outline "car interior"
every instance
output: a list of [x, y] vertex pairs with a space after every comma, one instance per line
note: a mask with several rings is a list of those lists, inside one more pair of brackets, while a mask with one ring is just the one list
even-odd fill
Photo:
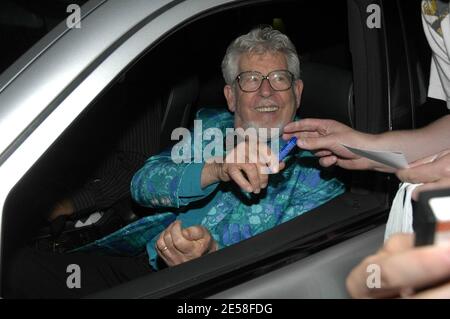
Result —
[[[325, 9], [320, 1], [280, 1], [246, 2], [206, 13], [178, 26], [135, 61], [83, 112], [16, 186], [10, 194], [3, 215], [3, 252], [1, 258], [3, 277], [10, 258], [22, 245], [34, 244], [43, 231], [49, 236], [55, 235], [55, 230], [48, 225], [45, 214], [54, 204], [72, 190], [82, 187], [93, 178], [108, 156], [125, 154], [128, 150], [121, 148], [121, 140], [145, 115], [151, 118], [151, 145], [141, 161], [173, 145], [170, 133], [177, 127], [191, 127], [197, 111], [201, 108], [225, 108], [226, 103], [223, 93], [224, 82], [220, 66], [226, 48], [232, 39], [258, 25], [270, 25], [286, 33], [296, 46], [301, 59], [301, 78], [305, 85], [298, 115], [302, 118], [312, 117], [334, 119], [362, 131], [375, 133], [391, 129], [421, 127], [443, 113], [442, 103], [426, 98], [426, 92], [429, 51], [412, 49], [418, 47], [428, 48], [421, 32], [421, 37], [404, 32], [410, 25], [419, 24], [420, 15], [415, 16], [407, 1], [383, 1], [383, 5], [402, 18], [386, 17], [384, 21], [391, 31], [383, 33], [359, 27], [367, 15], [362, 9], [367, 1], [331, 1]], [[346, 192], [328, 203], [277, 227], [226, 249], [173, 268], [168, 268], [107, 292], [100, 296], [147, 297], [204, 297], [241, 282], [257, 277], [374, 228], [386, 222], [388, 207], [397, 186], [395, 177], [383, 173], [346, 171], [331, 167], [332, 172], [345, 182]], [[128, 195], [120, 221], [101, 230], [103, 235], [155, 211], [136, 207]], [[78, 238], [80, 232], [66, 233]], [[84, 221], [90, 214], [80, 216]]]

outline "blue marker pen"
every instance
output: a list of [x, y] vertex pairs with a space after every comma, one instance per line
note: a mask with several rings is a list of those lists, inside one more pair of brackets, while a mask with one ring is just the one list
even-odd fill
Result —
[[[285, 144], [281, 150], [280, 149], [279, 158], [278, 156], [279, 162], [280, 162], [286, 158], [286, 157], [290, 152], [296, 145], [297, 139], [295, 136], [291, 138], [286, 145]], [[269, 166], [269, 174], [271, 174], [273, 173]]]
[[280, 151], [279, 156], [279, 160], [280, 162], [285, 159], [285, 158], [296, 145], [297, 139], [297, 137], [293, 136], [288, 142]]

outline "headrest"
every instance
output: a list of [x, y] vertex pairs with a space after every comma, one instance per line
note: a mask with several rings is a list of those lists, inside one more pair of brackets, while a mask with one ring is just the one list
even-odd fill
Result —
[[322, 64], [309, 62], [301, 64], [301, 78], [304, 84], [304, 88], [300, 107], [298, 112], [301, 118], [308, 118], [306, 117], [333, 119], [353, 127], [354, 120], [352, 71]]
[[[307, 117], [333, 119], [348, 125], [352, 126], [354, 113], [353, 108], [353, 91], [352, 72], [348, 70], [322, 64], [309, 62], [301, 63], [301, 78], [304, 83], [304, 87], [301, 104], [298, 112], [302, 119]], [[226, 100], [223, 93], [223, 88], [225, 83], [221, 75], [216, 75], [209, 78], [203, 78], [202, 81], [197, 105], [200, 107], [226, 107]]]
[[222, 107], [227, 108], [227, 103], [224, 94], [224, 90], [225, 82], [221, 74], [213, 74], [215, 75], [203, 76], [200, 79], [200, 87], [199, 96], [197, 102], [198, 107], [203, 108], [210, 108], [208, 107], [217, 108]]

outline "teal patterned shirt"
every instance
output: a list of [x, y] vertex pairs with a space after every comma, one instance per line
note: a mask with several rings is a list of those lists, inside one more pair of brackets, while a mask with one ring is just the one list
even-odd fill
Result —
[[[131, 183], [131, 193], [134, 200], [140, 205], [153, 208], [161, 213], [145, 217], [134, 223], [108, 236], [82, 248], [82, 250], [102, 250], [108, 253], [132, 255], [141, 253], [146, 245], [151, 265], [157, 268], [155, 245], [160, 233], [175, 219], [181, 220], [183, 227], [202, 225], [207, 228], [221, 248], [237, 243], [278, 225], [321, 205], [344, 192], [344, 186], [340, 181], [324, 172], [320, 167], [316, 158], [309, 152], [295, 148], [285, 160], [286, 168], [278, 174], [270, 175], [267, 188], [259, 194], [247, 194], [232, 182], [217, 183], [201, 189], [201, 175], [204, 163], [173, 163], [170, 149], [148, 159], [144, 165], [134, 176]], [[226, 110], [202, 109], [197, 114], [197, 119], [202, 120], [203, 132], [209, 128], [219, 128], [225, 137], [226, 128], [234, 128], [234, 116]], [[193, 137], [190, 146], [192, 160], [196, 146], [201, 151], [210, 141], [205, 140], [199, 145], [195, 145]], [[280, 141], [280, 148], [287, 142]]]

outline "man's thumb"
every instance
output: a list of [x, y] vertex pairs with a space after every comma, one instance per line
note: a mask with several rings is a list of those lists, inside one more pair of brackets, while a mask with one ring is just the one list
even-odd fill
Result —
[[204, 230], [202, 227], [198, 226], [192, 226], [182, 230], [182, 233], [185, 238], [192, 241], [198, 240], [203, 238], [204, 236]]

